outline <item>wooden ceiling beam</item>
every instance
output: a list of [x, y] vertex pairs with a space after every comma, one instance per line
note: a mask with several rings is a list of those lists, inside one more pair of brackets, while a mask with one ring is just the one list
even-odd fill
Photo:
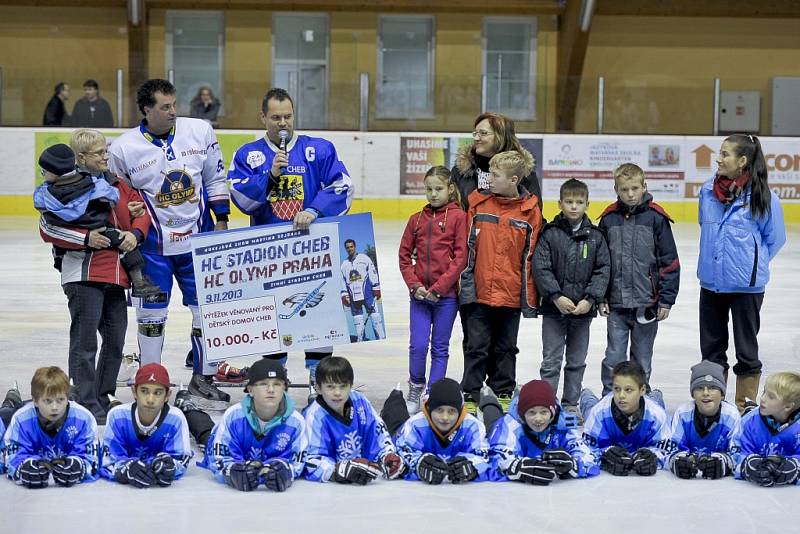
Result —
[[800, 2], [796, 0], [750, 0], [742, 1], [720, 0], [599, 0], [596, 14], [602, 16], [659, 16], [682, 17], [775, 18], [800, 18]]
[[556, 100], [557, 104], [556, 115], [556, 130], [560, 132], [572, 132], [575, 128], [575, 110], [583, 74], [584, 61], [586, 54], [591, 26], [585, 32], [581, 30], [581, 13], [583, 4], [583, 0], [567, 0], [565, 12], [559, 19], [557, 57]]

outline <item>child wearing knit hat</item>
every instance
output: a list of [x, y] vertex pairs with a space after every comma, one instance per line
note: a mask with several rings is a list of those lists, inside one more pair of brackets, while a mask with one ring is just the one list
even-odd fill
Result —
[[731, 451], [733, 440], [740, 431], [740, 416], [737, 407], [725, 401], [726, 385], [723, 366], [710, 360], [706, 360], [691, 367], [690, 392], [694, 400], [683, 404], [674, 412], [671, 427], [671, 437], [667, 447], [670, 452], [668, 463], [671, 471], [681, 479], [690, 479], [699, 476], [706, 479], [718, 479], [731, 475], [733, 470]]
[[599, 473], [599, 467], [591, 451], [582, 440], [574, 415], [563, 410], [557, 401], [555, 393], [548, 382], [541, 380], [532, 380], [522, 387], [517, 397], [513, 399], [508, 413], [495, 423], [489, 435], [489, 444], [493, 480], [511, 480], [536, 485], [547, 485], [557, 477], [564, 479], [594, 476]]
[[490, 467], [483, 424], [465, 408], [460, 384], [451, 378], [442, 378], [431, 386], [430, 393], [420, 412], [408, 419], [400, 431], [395, 445], [409, 467], [405, 480], [421, 480], [429, 484], [440, 484], [446, 480], [456, 484], [471, 481], [487, 480]]

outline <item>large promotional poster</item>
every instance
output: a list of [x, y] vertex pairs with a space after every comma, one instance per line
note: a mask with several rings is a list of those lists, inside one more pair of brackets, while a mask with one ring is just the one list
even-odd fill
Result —
[[286, 224], [273, 225], [194, 235], [191, 240], [204, 340], [209, 361], [213, 362], [243, 356], [321, 347], [386, 338], [377, 261], [371, 213], [329, 218], [311, 225], [309, 231], [298, 231]]

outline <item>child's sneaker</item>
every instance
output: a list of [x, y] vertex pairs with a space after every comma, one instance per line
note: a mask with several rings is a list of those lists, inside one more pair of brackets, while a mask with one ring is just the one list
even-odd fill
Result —
[[247, 378], [247, 368], [240, 369], [233, 366], [228, 363], [223, 361], [218, 365], [216, 374], [214, 378], [217, 382], [238, 383], [244, 382]]
[[23, 403], [17, 382], [15, 380], [14, 386], [8, 390], [2, 403], [2, 408], [11, 408], [15, 410], [21, 407]]
[[191, 396], [193, 401], [199, 409], [204, 410], [224, 411], [228, 406], [230, 399], [230, 395], [218, 389], [211, 381], [213, 377], [206, 378], [202, 375], [193, 375], [188, 387], [188, 392]]
[[193, 400], [191, 395], [187, 389], [184, 389], [181, 384], [181, 388], [176, 394], [174, 402], [174, 406], [181, 410], [184, 414], [199, 409]]
[[507, 413], [513, 399], [513, 394], [510, 393], [500, 394], [496, 396], [501, 406], [503, 413]]
[[117, 379], [117, 386], [126, 386], [130, 385], [136, 374], [140, 366], [140, 359], [138, 354], [134, 353], [124, 354], [120, 367]]
[[409, 415], [413, 415], [419, 412], [420, 408], [422, 395], [425, 389], [425, 384], [416, 384], [409, 381], [408, 384], [408, 393], [406, 401], [406, 404]]

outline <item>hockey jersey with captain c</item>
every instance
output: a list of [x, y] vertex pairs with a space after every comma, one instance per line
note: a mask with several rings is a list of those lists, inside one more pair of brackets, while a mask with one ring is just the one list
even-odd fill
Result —
[[109, 165], [112, 172], [124, 178], [141, 193], [152, 219], [152, 228], [142, 246], [144, 252], [169, 256], [191, 252], [189, 239], [193, 234], [213, 230], [210, 209], [218, 216], [230, 213], [229, 195], [220, 148], [212, 127], [203, 120], [178, 117], [170, 143], [154, 142], [148, 139], [139, 127], [131, 129], [112, 142], [109, 152]]

